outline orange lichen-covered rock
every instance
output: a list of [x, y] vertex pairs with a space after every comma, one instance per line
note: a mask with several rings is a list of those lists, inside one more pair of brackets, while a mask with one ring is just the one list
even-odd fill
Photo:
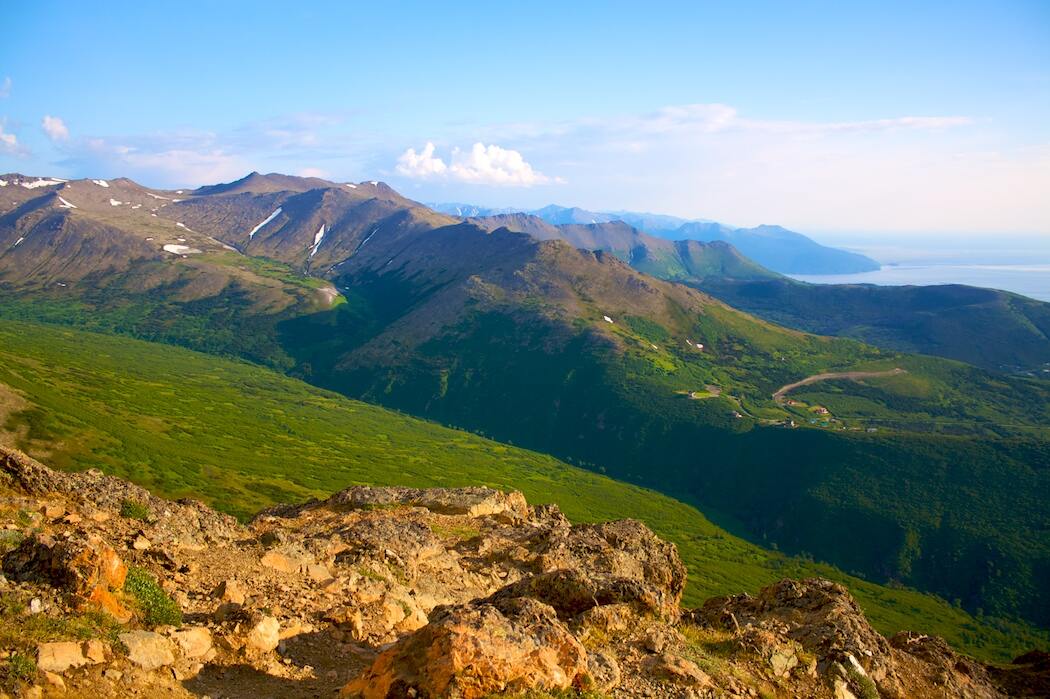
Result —
[[497, 606], [481, 603], [439, 611], [428, 625], [381, 654], [370, 668], [343, 688], [343, 696], [365, 699], [390, 699], [412, 695], [425, 696], [447, 696], [451, 694], [464, 699], [474, 699], [498, 692], [538, 689], [555, 690], [584, 685], [588, 676], [588, 653], [559, 620], [551, 607], [530, 599], [516, 599]]

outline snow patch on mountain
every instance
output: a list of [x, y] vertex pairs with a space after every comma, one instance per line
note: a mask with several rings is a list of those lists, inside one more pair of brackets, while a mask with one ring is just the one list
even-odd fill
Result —
[[21, 186], [27, 189], [34, 189], [39, 187], [60, 185], [66, 180], [52, 179], [39, 179], [32, 182], [20, 182]]
[[257, 232], [277, 217], [282, 211], [282, 207], [279, 207], [271, 213], [268, 217], [254, 227], [249, 233], [248, 238], [252, 239]]
[[198, 254], [203, 251], [185, 245], [169, 244], [163, 245], [163, 250], [170, 253], [179, 255], [192, 254]]
[[313, 245], [310, 252], [311, 259], [316, 253], [325, 235], [325, 226], [326, 225], [322, 224], [319, 230], [315, 235]]

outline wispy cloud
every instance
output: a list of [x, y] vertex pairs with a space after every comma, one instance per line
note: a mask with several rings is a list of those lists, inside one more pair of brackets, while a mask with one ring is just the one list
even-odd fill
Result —
[[84, 176], [104, 174], [108, 176], [126, 176], [159, 186], [184, 186], [230, 180], [243, 175], [251, 169], [242, 158], [224, 149], [210, 134], [160, 134], [148, 137], [124, 140], [117, 142], [96, 138], [75, 140], [63, 145], [64, 159], [60, 162], [67, 168]]
[[6, 98], [10, 96], [12, 87], [12, 80], [8, 75], [0, 83], [0, 99]]
[[280, 118], [246, 124], [223, 133], [190, 129], [106, 138], [97, 137], [53, 139], [61, 155], [60, 164], [70, 172], [79, 176], [124, 175], [158, 186], [180, 187], [201, 185], [237, 178], [254, 169], [307, 173], [311, 176], [328, 176], [329, 171], [303, 164], [347, 156], [356, 150], [352, 137], [337, 127], [345, 121], [341, 115], [297, 114]]
[[28, 155], [29, 151], [25, 147], [20, 144], [16, 135], [5, 130], [5, 124], [0, 120], [0, 154], [22, 157]]
[[52, 142], [59, 142], [69, 140], [70, 134], [68, 129], [64, 122], [61, 118], [49, 115], [45, 115], [42, 120], [41, 125], [42, 130]]
[[853, 132], [876, 132], [896, 130], [935, 130], [971, 125], [974, 120], [965, 116], [909, 116], [851, 121], [818, 121], [774, 120], [744, 117], [734, 108], [722, 103], [669, 106], [652, 113], [635, 117], [605, 120], [581, 120], [577, 128], [603, 128], [610, 131], [624, 131], [642, 134], [663, 134], [681, 132], [714, 133], [732, 131], [744, 131], [787, 134], [811, 134]]
[[397, 160], [396, 173], [415, 179], [440, 179], [445, 178], [464, 183], [474, 184], [529, 187], [535, 185], [562, 181], [558, 178], [551, 178], [535, 170], [524, 158], [520, 152], [493, 144], [488, 145], [478, 142], [465, 151], [457, 147], [452, 149], [450, 163], [435, 155], [436, 148], [432, 142], [428, 142], [418, 154], [413, 147], [406, 149]]

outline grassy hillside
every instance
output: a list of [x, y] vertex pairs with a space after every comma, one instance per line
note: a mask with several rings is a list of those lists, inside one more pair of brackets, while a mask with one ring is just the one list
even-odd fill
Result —
[[979, 622], [955, 606], [917, 592], [883, 587], [846, 576], [831, 568], [760, 549], [720, 530], [693, 508], [665, 496], [564, 464], [556, 459], [442, 427], [328, 393], [260, 367], [166, 346], [38, 324], [9, 321], [0, 324], [0, 438], [54, 465], [70, 469], [96, 467], [132, 479], [166, 496], [195, 496], [241, 517], [267, 504], [321, 495], [353, 484], [456, 485], [479, 484], [523, 490], [532, 502], [557, 502], [571, 518], [580, 522], [634, 516], [677, 543], [691, 573], [687, 599], [692, 605], [709, 596], [755, 589], [776, 579], [817, 574], [847, 582], [879, 629], [887, 634], [906, 627], [943, 635], [965, 650], [981, 657], [1003, 659], [1048, 639], [1033, 628], [986, 619]]
[[689, 282], [734, 306], [786, 326], [816, 333], [854, 338], [890, 349], [948, 357], [989, 369], [1010, 371], [1050, 369], [1050, 304], [1003, 291], [955, 285], [900, 287], [881, 287], [870, 285], [812, 285], [785, 279], [743, 281], [709, 276]]

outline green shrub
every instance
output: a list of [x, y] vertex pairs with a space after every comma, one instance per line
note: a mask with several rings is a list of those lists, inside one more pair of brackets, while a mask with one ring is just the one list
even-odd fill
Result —
[[36, 677], [37, 667], [33, 659], [20, 653], [15, 652], [10, 655], [6, 662], [0, 668], [0, 686], [5, 690], [17, 693], [18, 685], [30, 682]]
[[170, 625], [179, 626], [182, 622], [182, 612], [178, 605], [160, 586], [154, 577], [147, 570], [130, 565], [124, 587], [125, 594], [129, 596], [145, 624], [152, 627], [162, 625]]
[[858, 671], [855, 667], [849, 666], [847, 672], [852, 685], [859, 690], [858, 699], [881, 699], [875, 683], [867, 676]]
[[120, 516], [124, 518], [144, 521], [148, 519], [150, 515], [150, 510], [144, 503], [134, 500], [126, 499], [121, 502]]

